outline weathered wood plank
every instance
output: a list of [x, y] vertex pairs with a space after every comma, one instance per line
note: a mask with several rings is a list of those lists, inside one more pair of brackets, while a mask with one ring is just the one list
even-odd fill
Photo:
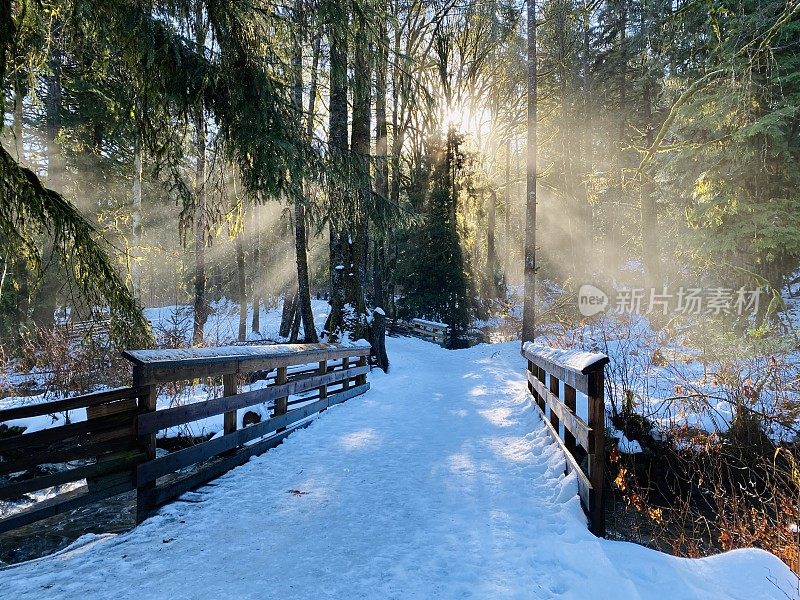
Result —
[[[224, 397], [231, 397], [236, 395], [238, 391], [238, 379], [236, 374], [227, 374], [223, 376], [223, 393]], [[224, 433], [227, 434], [234, 432], [238, 427], [236, 410], [224, 412]]]
[[[551, 396], [555, 401], [554, 403], [550, 404], [550, 422], [556, 432], [560, 432], [560, 418], [559, 420], [560, 411], [556, 409], [555, 404], [560, 403], [559, 396], [560, 387], [558, 379], [551, 375], [549, 383], [549, 389]], [[566, 421], [565, 423], [565, 430], [566, 428]]]
[[242, 393], [232, 396], [212, 399], [205, 401], [153, 412], [144, 413], [139, 416], [138, 429], [140, 434], [152, 433], [159, 430], [246, 407], [274, 400], [281, 397], [292, 395], [355, 376], [368, 371], [368, 367], [354, 367], [347, 370], [334, 371], [327, 374], [304, 378], [282, 384]]
[[64, 463], [84, 459], [93, 458], [105, 453], [121, 451], [131, 449], [135, 442], [133, 436], [128, 434], [132, 431], [132, 427], [128, 426], [123, 428], [124, 434], [115, 439], [106, 442], [96, 443], [88, 443], [77, 447], [54, 450], [49, 450], [33, 453], [18, 459], [6, 461], [0, 461], [0, 475], [24, 471], [41, 464], [48, 463]]
[[324, 409], [366, 392], [370, 386], [365, 385], [332, 395], [257, 424], [252, 425], [228, 435], [222, 436], [141, 464], [137, 468], [137, 483], [142, 484], [167, 474], [230, 450], [282, 428], [314, 415]]
[[[571, 415], [576, 415], [576, 390], [567, 384], [564, 384], [564, 405]], [[574, 456], [577, 446], [576, 436], [571, 432], [569, 427], [565, 426], [564, 437], [564, 443], [569, 452]], [[591, 438], [588, 443], [591, 447]]]
[[[357, 387], [363, 385], [366, 383], [367, 379], [366, 373], [364, 373], [355, 377], [354, 383]], [[363, 356], [358, 359], [357, 366], [362, 367], [366, 367], [368, 364], [368, 360], [367, 356]]]
[[[141, 367], [142, 377], [138, 383], [144, 384], [191, 379], [233, 373], [242, 373], [286, 367], [342, 358], [369, 355], [370, 349], [367, 345], [349, 346], [333, 344], [298, 344], [296, 345], [282, 345], [264, 346], [264, 351], [259, 353], [241, 354], [242, 350], [249, 347], [233, 346], [229, 357], [225, 355], [204, 357], [201, 353], [197, 357], [178, 360], [146, 360], [149, 351], [126, 351], [122, 355]], [[216, 352], [223, 352], [226, 348], [216, 348]]]
[[[157, 506], [179, 496], [185, 492], [196, 488], [216, 478], [230, 470], [247, 462], [251, 457], [259, 455], [278, 445], [293, 432], [305, 428], [315, 421], [306, 420], [283, 432], [239, 449], [235, 454], [223, 458], [199, 470], [163, 486], [158, 487], [148, 493], [147, 502], [149, 506]], [[358, 390], [358, 388], [352, 388], [346, 393], [337, 393], [335, 399], [333, 396], [329, 397], [329, 406], [345, 401], [349, 395]], [[365, 388], [360, 394], [370, 388], [368, 383]]]
[[104, 461], [67, 470], [20, 481], [0, 485], [0, 500], [6, 500], [18, 498], [27, 493], [88, 478], [108, 475], [118, 472], [127, 470], [145, 458], [145, 454], [134, 451], [129, 451], [116, 454], [112, 454]]
[[[274, 403], [273, 412], [273, 418], [287, 413], [288, 396], [277, 397]], [[287, 372], [286, 367], [278, 367], [275, 383], [277, 387], [287, 382]], [[286, 426], [278, 427], [278, 432], [284, 430]]]
[[605, 536], [605, 497], [604, 492], [605, 482], [604, 478], [605, 468], [605, 431], [604, 370], [598, 370], [589, 375], [588, 395], [589, 409], [589, 424], [592, 429], [592, 448], [589, 452], [589, 475], [594, 491], [591, 508], [592, 532], [596, 535], [601, 537]]
[[[327, 360], [323, 361], [319, 361], [319, 375], [324, 375], [328, 373], [328, 365]], [[318, 388], [318, 392], [319, 398], [327, 398], [327, 386], [323, 384]]]
[[[555, 358], [545, 354], [541, 354], [536, 352], [537, 345], [526, 343], [521, 352], [524, 356], [529, 358], [541, 366], [548, 372], [552, 372], [549, 367], [552, 366], [558, 367], [580, 375], [587, 375], [596, 371], [601, 370], [611, 361], [605, 354], [590, 352], [561, 350], [539, 345], [542, 350], [552, 354], [561, 354], [567, 357], [567, 362], [562, 362]], [[577, 367], [575, 361], [583, 366]]]
[[580, 371], [566, 367], [524, 349], [521, 354], [528, 360], [532, 362], [568, 385], [584, 393], [588, 393], [588, 374], [598, 370], [602, 370], [609, 360], [608, 357], [595, 363], [583, 371]]
[[[349, 357], [344, 357], [342, 360], [342, 369], [346, 371], [350, 369], [349, 361]], [[347, 390], [350, 386], [350, 382], [349, 378], [344, 378], [342, 381], [342, 385], [341, 390]]]
[[124, 425], [132, 424], [134, 416], [132, 411], [128, 410], [127, 412], [114, 413], [104, 416], [88, 419], [84, 421], [62, 425], [6, 438], [0, 439], [0, 452], [12, 450], [31, 450], [49, 446], [55, 443], [79, 437], [86, 437], [91, 433], [98, 433], [102, 431], [114, 430], [117, 434]]
[[4, 422], [19, 419], [58, 413], [129, 398], [136, 398], [147, 392], [147, 388], [140, 386], [122, 388], [90, 394], [82, 395], [60, 400], [0, 410], [0, 422]]
[[[151, 511], [147, 499], [155, 484], [137, 485], [136, 502], [136, 514], [135, 519], [137, 524], [141, 523]], [[156, 439], [155, 432], [144, 433], [139, 431], [139, 425], [137, 420], [137, 430], [139, 446], [146, 456], [146, 460], [152, 460], [156, 458]], [[139, 402], [140, 417], [145, 414], [154, 414], [157, 407], [157, 388], [156, 384], [150, 384], [146, 395], [140, 397]], [[133, 377], [135, 385], [140, 385], [150, 373], [145, 367], [138, 366], [133, 369]]]
[[593, 449], [593, 444], [592, 429], [579, 417], [570, 411], [568, 407], [563, 403], [548, 390], [543, 383], [530, 373], [528, 373], [528, 377], [529, 381], [537, 393], [558, 417], [564, 425], [565, 429], [570, 431], [575, 436], [575, 440], [585, 449], [590, 453]]

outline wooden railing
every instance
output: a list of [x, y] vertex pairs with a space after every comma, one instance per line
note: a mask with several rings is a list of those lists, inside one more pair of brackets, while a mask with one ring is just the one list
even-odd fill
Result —
[[[137, 447], [135, 430], [138, 407], [148, 392], [147, 387], [132, 387], [49, 402], [0, 410], [0, 423], [7, 422], [13, 426], [16, 420], [69, 414], [73, 411], [85, 411], [85, 419], [77, 420], [81, 416], [73, 412], [71, 416], [76, 422], [64, 418], [64, 424], [0, 439], [0, 478], [19, 473], [19, 478], [0, 483], [0, 501], [14, 500], [32, 492], [86, 480], [84, 484], [68, 492], [59, 494], [0, 520], [0, 533], [94, 502], [106, 499], [136, 488], [132, 468], [146, 456]], [[60, 471], [43, 472], [41, 465], [59, 465]]]
[[[604, 446], [605, 409], [604, 400], [604, 367], [610, 361], [605, 354], [555, 349], [529, 342], [523, 345], [522, 355], [527, 359], [528, 387], [551, 434], [566, 455], [566, 471], [576, 473], [581, 502], [589, 520], [592, 532], [601, 537], [605, 535], [604, 478], [605, 451]], [[578, 411], [578, 392], [582, 393], [581, 407], [587, 409]], [[580, 417], [581, 412], [586, 415], [586, 419]]]
[[[216, 477], [275, 446], [294, 431], [310, 424], [313, 416], [327, 408], [367, 391], [369, 344], [363, 343], [347, 345], [316, 344], [233, 347], [184, 350], [144, 350], [123, 353], [133, 364], [133, 387], [0, 411], [0, 423], [85, 408], [87, 419], [0, 439], [0, 476], [24, 472], [46, 463], [59, 463], [68, 467], [64, 470], [18, 481], [0, 483], [0, 500], [13, 499], [32, 492], [86, 479], [86, 484], [73, 491], [56, 495], [0, 520], [0, 532], [136, 489], [136, 522], [141, 522], [156, 507]], [[189, 424], [215, 415], [223, 415], [223, 435], [159, 457], [156, 453], [156, 432], [172, 427]], [[194, 403], [157, 409], [158, 387], [166, 383], [221, 376], [224, 396]], [[264, 403], [272, 410], [269, 418], [242, 428], [238, 410]], [[238, 393], [239, 376], [267, 371], [268, 386]], [[190, 466], [189, 472], [175, 473]], [[80, 460], [79, 466], [67, 465]]]

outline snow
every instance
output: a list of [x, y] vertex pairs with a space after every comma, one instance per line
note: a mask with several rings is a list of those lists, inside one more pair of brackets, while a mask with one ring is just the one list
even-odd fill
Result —
[[662, 598], [747, 599], [800, 598], [797, 580], [782, 562], [762, 550], [740, 550], [705, 559], [681, 559], [628, 543], [597, 539], [587, 531], [573, 476], [563, 476], [564, 459], [541, 422], [527, 392], [518, 344], [482, 345], [464, 351], [448, 351], [414, 338], [387, 339], [394, 366], [388, 376], [376, 370], [369, 375], [373, 390], [325, 412], [309, 428], [292, 434], [284, 444], [177, 501], [132, 531], [118, 536], [86, 536], [61, 553], [0, 571], [1, 595], [17, 600], [57, 598], [284, 598], [585, 598], [589, 589], [596, 598]]
[[621, 453], [626, 454], [635, 454], [640, 453], [643, 451], [640, 444], [637, 440], [629, 440], [624, 433], [618, 432], [617, 436], [618, 442], [618, 449]]
[[[288, 356], [309, 350], [308, 345], [288, 344], [272, 345], [226, 346], [199, 348], [157, 349], [128, 351], [126, 354], [133, 358], [135, 362], [142, 364], [148, 364], [198, 361], [203, 363], [265, 357], [271, 357]], [[329, 345], [317, 345], [321, 348], [367, 348], [371, 345], [365, 340], [358, 340]]]
[[413, 319], [414, 324], [415, 323], [426, 326], [435, 327], [447, 328], [449, 326], [445, 323], [439, 322], [418, 318]]
[[525, 342], [523, 345], [524, 352], [538, 355], [573, 371], [582, 372], [595, 364], [608, 358], [605, 354], [594, 352], [588, 352], [577, 349], [562, 349], [554, 348], [535, 342]]
[[[204, 336], [208, 344], [217, 346], [229, 344], [238, 338], [239, 305], [224, 298], [212, 303], [212, 311], [204, 328]], [[145, 308], [144, 315], [151, 323], [157, 338], [162, 337], [165, 331], [171, 334], [179, 333], [187, 345], [191, 344], [192, 332], [192, 307], [188, 305], [176, 305], [153, 308]], [[279, 331], [282, 313], [279, 302], [271, 308], [262, 307], [259, 314], [260, 331], [252, 331], [252, 305], [248, 309], [246, 322], [247, 326], [247, 340], [280, 340]], [[328, 301], [312, 299], [312, 309], [318, 330], [324, 323], [330, 310]]]
[[[742, 400], [739, 396], [747, 384], [759, 388], [759, 393], [748, 399], [747, 407], [765, 416], [764, 425], [766, 433], [775, 441], [793, 443], [800, 430], [800, 418], [790, 410], [800, 399], [797, 383], [800, 370], [800, 352], [792, 338], [778, 339], [766, 351], [748, 340], [732, 341], [719, 355], [708, 348], [697, 347], [698, 334], [689, 335], [689, 331], [699, 325], [693, 322], [675, 323], [661, 329], [654, 329], [646, 317], [608, 314], [601, 319], [588, 321], [579, 327], [566, 329], [554, 326], [536, 340], [538, 344], [554, 347], [579, 349], [591, 353], [601, 352], [611, 359], [606, 369], [606, 381], [611, 392], [606, 394], [607, 411], [611, 413], [612, 396], [616, 397], [618, 409], [627, 389], [634, 393], [635, 413], [645, 416], [657, 431], [665, 432], [674, 428], [696, 429], [711, 433], [727, 431]], [[791, 314], [780, 314], [783, 319], [792, 318]], [[736, 374], [738, 380], [732, 381], [730, 373]], [[800, 316], [800, 298], [796, 307]], [[559, 352], [578, 352], [573, 349]], [[793, 301], [787, 297], [790, 308]]]

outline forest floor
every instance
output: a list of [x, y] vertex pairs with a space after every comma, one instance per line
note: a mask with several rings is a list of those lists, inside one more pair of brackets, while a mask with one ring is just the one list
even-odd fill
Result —
[[518, 344], [484, 345], [452, 352], [416, 339], [389, 339], [393, 366], [388, 375], [372, 371], [370, 392], [324, 412], [309, 428], [294, 433], [284, 444], [164, 508], [139, 527], [120, 535], [86, 536], [58, 554], [0, 570], [0, 590], [9, 598], [294, 598], [423, 598], [436, 597], [603, 598], [800, 598], [797, 579], [780, 560], [761, 550], [739, 550], [704, 559], [676, 558], [638, 545], [595, 538], [588, 532], [573, 477], [563, 476], [564, 457], [550, 440], [526, 390]]

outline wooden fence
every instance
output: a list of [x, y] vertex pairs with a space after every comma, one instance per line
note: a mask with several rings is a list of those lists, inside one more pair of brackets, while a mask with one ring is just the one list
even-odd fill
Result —
[[[591, 531], [598, 536], [605, 536], [604, 489], [605, 442], [604, 367], [610, 360], [603, 354], [552, 349], [538, 344], [526, 343], [523, 347], [522, 354], [527, 360], [528, 387], [551, 434], [566, 455], [566, 471], [576, 473], [582, 505], [589, 518]], [[578, 392], [585, 396], [587, 421], [579, 416], [578, 405]]]
[[[290, 433], [311, 423], [311, 417], [331, 406], [368, 391], [368, 343], [358, 344], [314, 344], [232, 347], [184, 350], [144, 350], [123, 353], [133, 364], [133, 387], [38, 404], [0, 410], [0, 423], [85, 409], [87, 419], [0, 439], [0, 476], [34, 471], [31, 478], [0, 483], [0, 501], [64, 484], [87, 481], [74, 490], [59, 494], [0, 520], [0, 533], [135, 489], [137, 501], [136, 518], [139, 523], [157, 507], [280, 444]], [[172, 427], [185, 425], [220, 414], [224, 423], [223, 435], [159, 457], [156, 453], [156, 432]], [[221, 375], [224, 396], [199, 402], [157, 409], [156, 402], [159, 385]], [[242, 428], [236, 411], [264, 403], [272, 410], [269, 418]], [[239, 394], [239, 377], [256, 371], [266, 373], [269, 385]], [[36, 474], [37, 466], [58, 463], [62, 470]]]

